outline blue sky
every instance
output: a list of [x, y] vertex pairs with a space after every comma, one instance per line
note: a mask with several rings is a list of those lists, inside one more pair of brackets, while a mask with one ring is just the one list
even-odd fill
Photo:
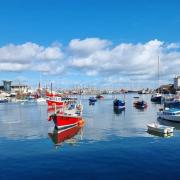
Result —
[[[160, 55], [162, 70], [162, 83], [169, 83], [173, 76], [179, 73], [177, 68], [180, 60], [179, 49], [180, 35], [179, 37], [180, 27], [180, 2], [177, 0], [150, 0], [58, 0], [33, 0], [29, 1], [17, 0], [0, 0], [0, 74], [3, 79], [12, 79], [16, 81], [20, 80], [35, 85], [40, 78], [44, 81], [55, 81], [57, 85], [66, 87], [79, 84], [99, 86], [120, 87], [125, 86], [129, 87], [150, 86], [155, 86], [154, 82], [156, 75], [157, 56]], [[151, 61], [148, 69], [145, 63]], [[139, 61], [135, 52], [139, 52]], [[50, 72], [50, 66], [55, 73]], [[44, 72], [40, 66], [47, 70]], [[13, 43], [13, 47], [8, 45]], [[127, 62], [129, 64], [122, 67]], [[169, 73], [174, 68], [173, 72]], [[152, 72], [148, 70], [151, 68]], [[137, 83], [134, 82], [136, 78]], [[133, 54], [127, 57], [131, 53]]]

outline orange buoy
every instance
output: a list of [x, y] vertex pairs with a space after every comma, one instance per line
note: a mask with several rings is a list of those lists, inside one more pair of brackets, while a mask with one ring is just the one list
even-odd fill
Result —
[[82, 127], [85, 123], [84, 119], [81, 119], [80, 121], [79, 119], [78, 126]]

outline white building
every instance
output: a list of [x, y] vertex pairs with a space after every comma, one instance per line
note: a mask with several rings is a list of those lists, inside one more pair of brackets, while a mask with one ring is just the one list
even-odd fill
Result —
[[174, 79], [174, 87], [177, 91], [178, 90], [180, 89], [180, 76], [176, 76]]
[[29, 89], [27, 85], [23, 84], [12, 84], [12, 81], [7, 80], [3, 80], [3, 85], [0, 85], [0, 90], [3, 91], [10, 93], [11, 91], [11, 93], [15, 92], [15, 93], [19, 92], [24, 93], [28, 93], [28, 89]]

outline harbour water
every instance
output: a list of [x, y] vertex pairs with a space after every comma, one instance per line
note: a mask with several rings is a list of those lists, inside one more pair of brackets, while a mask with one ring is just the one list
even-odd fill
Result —
[[94, 106], [89, 106], [88, 96], [82, 96], [81, 101], [84, 107], [84, 112], [85, 126], [72, 138], [61, 143], [57, 143], [58, 139], [53, 139], [49, 136], [54, 132], [54, 127], [53, 122], [47, 122], [47, 116], [48, 114], [46, 105], [39, 105], [32, 103], [19, 104], [15, 103], [0, 104], [0, 172], [0, 179], [42, 179], [48, 179], [52, 178], [57, 179], [138, 179], [178, 179], [180, 166], [180, 125], [177, 123], [171, 123], [161, 120], [160, 123], [171, 125], [176, 127], [176, 129], [171, 137], [163, 137], [156, 134], [151, 134], [147, 132], [146, 123], [157, 121], [156, 114], [160, 106], [150, 102], [150, 95], [139, 96], [148, 102], [148, 108], [144, 110], [139, 110], [133, 107], [134, 96], [138, 96], [135, 94], [126, 94], [126, 110], [121, 112], [115, 112], [113, 109], [113, 97], [109, 94], [102, 100], [98, 100]]

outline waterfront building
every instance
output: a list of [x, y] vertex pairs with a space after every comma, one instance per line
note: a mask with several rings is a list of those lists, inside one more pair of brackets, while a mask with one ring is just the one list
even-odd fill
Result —
[[8, 80], [3, 80], [3, 88], [5, 92], [11, 92], [11, 85], [12, 81]]
[[174, 79], [174, 86], [175, 90], [180, 90], [180, 76], [176, 76]]
[[17, 84], [13, 84], [12, 81], [8, 80], [3, 80], [3, 85], [0, 85], [0, 90], [4, 91], [8, 93], [14, 92], [18, 93], [17, 92], [23, 93], [27, 93], [29, 88], [28, 87], [28, 86], [24, 84], [19, 84], [21, 83]]

